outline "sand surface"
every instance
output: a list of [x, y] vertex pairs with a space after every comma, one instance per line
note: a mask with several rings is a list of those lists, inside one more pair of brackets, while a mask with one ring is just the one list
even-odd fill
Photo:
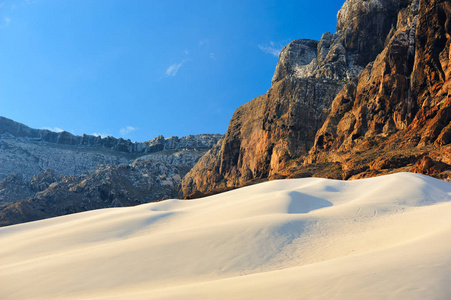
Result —
[[268, 182], [196, 200], [170, 200], [133, 207], [104, 209], [0, 228], [0, 299], [451, 299], [451, 184], [422, 175], [407, 173], [399, 173], [385, 176], [348, 182], [315, 178], [280, 180]]

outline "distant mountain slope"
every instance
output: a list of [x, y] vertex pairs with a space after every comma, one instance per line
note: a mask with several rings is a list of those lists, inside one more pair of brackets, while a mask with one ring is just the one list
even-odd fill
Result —
[[449, 280], [451, 276], [451, 183], [413, 173], [399, 173], [390, 175], [347, 182], [317, 178], [276, 180], [192, 201], [170, 200], [126, 208], [104, 209], [7, 227], [0, 229], [0, 295], [5, 299], [279, 299], [449, 299], [451, 295]]
[[104, 165], [97, 166], [95, 170], [78, 176], [63, 176], [58, 178], [53, 170], [49, 170], [36, 176], [29, 182], [19, 180], [16, 175], [11, 175], [0, 183], [0, 226], [4, 226], [37, 220], [101, 208], [131, 206], [169, 198], [179, 197], [178, 186], [182, 177], [187, 173], [203, 153], [184, 151], [161, 157], [150, 155], [135, 160], [132, 164]]
[[271, 87], [267, 93], [241, 106], [234, 114], [221, 144], [209, 151], [183, 179], [182, 188], [184, 195], [204, 193], [223, 190], [262, 179], [315, 176], [342, 179], [369, 177], [400, 171], [414, 171], [446, 179], [451, 178], [451, 95], [450, 91], [451, 71], [451, 7], [448, 0], [347, 0], [337, 15], [337, 32], [324, 34], [319, 42], [310, 40], [294, 40], [281, 51]]
[[149, 141], [137, 143], [119, 138], [94, 136], [88, 135], [76, 136], [64, 131], [58, 133], [47, 130], [33, 129], [25, 125], [0, 116], [0, 180], [13, 173], [21, 174], [25, 179], [29, 180], [35, 175], [48, 169], [54, 169], [57, 174], [70, 175], [79, 175], [91, 170], [96, 166], [102, 164], [110, 164], [131, 163], [136, 157], [158, 152], [177, 152], [185, 150], [202, 152], [211, 148], [222, 136], [218, 134], [211, 134], [191, 135], [184, 137], [172, 137], [166, 138], [159, 136]]
[[46, 130], [36, 130], [0, 116], [0, 226], [8, 225], [99, 208], [134, 205], [179, 196], [178, 187], [182, 177], [194, 166], [198, 159], [220, 139], [222, 135], [214, 134], [193, 135], [185, 137], [172, 137], [165, 139], [161, 136], [147, 142], [136, 143], [126, 140], [109, 137], [104, 138], [84, 135], [76, 136], [66, 132], [57, 133]]

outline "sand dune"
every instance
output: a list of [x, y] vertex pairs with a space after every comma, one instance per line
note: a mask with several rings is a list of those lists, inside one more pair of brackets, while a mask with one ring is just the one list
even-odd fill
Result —
[[116, 208], [93, 211], [7, 227], [0, 229], [0, 299], [287, 299], [451, 299], [451, 184], [422, 175], [407, 173], [398, 174], [347, 182], [314, 178], [272, 181], [201, 199], [188, 201], [170, 200], [127, 208]]

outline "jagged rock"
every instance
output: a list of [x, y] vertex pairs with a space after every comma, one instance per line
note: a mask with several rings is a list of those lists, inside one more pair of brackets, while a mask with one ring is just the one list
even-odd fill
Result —
[[[133, 143], [128, 140], [118, 139], [110, 137], [103, 138], [86, 135], [76, 136], [66, 132], [57, 133], [46, 130], [36, 130], [0, 116], [0, 181], [0, 225], [7, 225], [93, 209], [115, 206], [133, 205], [178, 196], [178, 186], [183, 176], [194, 166], [198, 159], [220, 139], [221, 135], [207, 134], [165, 138], [161, 136], [144, 143]], [[16, 172], [21, 175], [9, 175]]]
[[[401, 170], [420, 172], [440, 178], [447, 178], [450, 168], [450, 154], [451, 103], [449, 93], [449, 85], [451, 69], [449, 63], [449, 50], [451, 26], [447, 25], [451, 19], [451, 6], [445, 1], [411, 1], [409, 5], [399, 10], [396, 28], [392, 29], [384, 49], [373, 62], [369, 64], [357, 79], [347, 84], [333, 101], [331, 112], [315, 139], [315, 144], [311, 151], [309, 162], [319, 161], [333, 153], [336, 161], [343, 161], [346, 157], [353, 156], [352, 161], [356, 161], [367, 170], [353, 170], [350, 178], [360, 178]], [[441, 166], [433, 172], [421, 167], [421, 162], [414, 169], [411, 165], [429, 155], [437, 155], [437, 164]], [[373, 156], [376, 161], [363, 162], [353, 153], [370, 152], [377, 149], [378, 154]]]
[[343, 35], [343, 46], [349, 51], [355, 54], [355, 63], [359, 65], [364, 66], [375, 58], [383, 49], [385, 45], [385, 39], [396, 23], [399, 10], [405, 7], [409, 4], [409, 0], [347, 0], [337, 14], [337, 31]]
[[0, 182], [0, 211], [9, 205], [13, 203], [31, 196], [35, 193], [27, 182], [23, 180], [23, 176], [19, 174], [10, 174]]
[[[445, 145], [449, 143], [449, 126], [451, 118], [451, 105], [447, 83], [450, 79], [449, 60], [444, 59], [438, 64], [444, 53], [449, 53], [450, 35], [438, 24], [445, 24], [451, 17], [448, 5], [448, 13], [444, 2], [431, 4], [421, 2], [419, 11], [417, 1], [413, 1], [410, 5], [400, 11], [397, 23], [399, 27], [391, 33], [391, 37], [385, 48], [373, 63], [369, 64], [356, 81], [347, 84], [333, 102], [331, 113], [317, 134], [312, 153], [328, 151], [348, 151], [357, 147], [362, 151], [371, 146], [371, 140], [389, 140], [413, 146], [424, 146], [434, 142], [438, 145]], [[426, 22], [436, 29], [432, 30], [426, 29]], [[392, 147], [394, 142], [385, 142], [386, 147]], [[428, 8], [435, 7], [434, 14]], [[438, 45], [434, 41], [441, 41]], [[429, 54], [436, 53], [434, 57]]]
[[[150, 155], [139, 158], [130, 164], [108, 165], [100, 165], [92, 172], [78, 176], [63, 176], [57, 179], [55, 171], [51, 170], [38, 174], [27, 184], [18, 176], [9, 176], [0, 183], [0, 203], [3, 207], [0, 213], [0, 226], [9, 225], [95, 209], [112, 207], [136, 205], [168, 198], [180, 197], [178, 187], [182, 178], [194, 165], [203, 153], [191, 151], [182, 151], [169, 155]], [[13, 200], [7, 202], [3, 198]]]
[[[220, 149], [210, 150], [208, 163], [202, 161], [182, 180], [182, 192], [187, 195], [197, 190], [204, 192], [208, 190], [242, 185], [249, 180], [271, 177], [277, 177], [279, 172], [287, 167], [293, 159], [306, 155], [313, 146], [314, 137], [330, 112], [332, 100], [346, 82], [358, 76], [367, 63], [377, 55], [374, 49], [382, 49], [390, 28], [396, 24], [397, 9], [401, 5], [395, 1], [377, 1], [378, 5], [366, 4], [361, 0], [356, 7], [355, 1], [347, 1], [339, 14], [338, 32], [334, 34], [325, 33], [319, 42], [311, 40], [295, 40], [282, 49], [272, 82], [272, 86], [267, 93], [240, 107], [233, 116]], [[359, 25], [352, 23], [374, 18], [384, 22], [374, 30], [366, 32], [372, 36], [358, 36]], [[363, 53], [367, 47], [360, 47], [378, 40], [376, 45], [371, 45], [368, 53]], [[391, 11], [386, 17], [382, 16], [386, 11]], [[213, 152], [217, 155], [216, 159], [211, 158]]]
[[118, 139], [111, 137], [103, 138], [89, 135], [75, 136], [66, 132], [57, 133], [45, 130], [32, 129], [26, 126], [0, 116], [0, 180], [13, 173], [22, 174], [27, 181], [35, 175], [48, 169], [54, 169], [57, 174], [70, 175], [78, 175], [88, 172], [100, 164], [109, 164], [114, 165], [131, 162], [138, 157], [152, 153], [168, 152], [175, 152], [183, 150], [188, 150], [204, 152], [211, 148], [222, 136], [215, 134], [190, 135], [185, 137], [172, 137], [165, 139], [162, 135], [147, 142], [133, 143], [129, 140]]
[[424, 156], [421, 160], [417, 162], [411, 171], [416, 173], [425, 174], [431, 176], [437, 175], [442, 173], [443, 171], [448, 170], [449, 170], [449, 165], [446, 164], [442, 162], [432, 160], [430, 156]]
[[42, 191], [46, 189], [53, 183], [59, 180], [55, 171], [56, 170], [51, 169], [47, 169], [47, 170], [36, 175], [32, 177], [34, 178], [30, 181], [30, 185], [33, 190], [34, 191], [38, 192]]
[[241, 185], [248, 181], [271, 176], [284, 166], [291, 158], [306, 154], [312, 145], [315, 134], [327, 115], [331, 101], [342, 85], [336, 81], [319, 80], [315, 78], [300, 78], [288, 77], [273, 84], [267, 94], [256, 98], [240, 107], [234, 114], [230, 122], [228, 130], [221, 144], [210, 150], [206, 157], [216, 156], [215, 158], [202, 160], [185, 178], [182, 183], [182, 189], [185, 195], [189, 194], [195, 190], [205, 191], [211, 188], [221, 188]]
[[[317, 46], [318, 42], [313, 40], [300, 39], [291, 42], [286, 46], [282, 49], [279, 55], [279, 61], [277, 65], [272, 81], [274, 83], [279, 81], [287, 77], [297, 73], [301, 74], [303, 69], [307, 68], [310, 63], [317, 57]], [[299, 75], [300, 78], [303, 75]]]
[[217, 134], [211, 134], [191, 135], [184, 137], [171, 137], [166, 139], [161, 135], [149, 141], [140, 143], [134, 142], [120, 138], [118, 139], [109, 136], [102, 138], [99, 136], [86, 135], [76, 136], [66, 131], [58, 132], [53, 132], [48, 130], [38, 129], [32, 129], [25, 125], [0, 116], [0, 134], [5, 140], [12, 137], [19, 138], [24, 138], [21, 140], [36, 141], [42, 141], [54, 144], [77, 146], [83, 146], [95, 148], [103, 148], [120, 152], [135, 154], [142, 154], [156, 152], [166, 150], [182, 150], [186, 149], [197, 150], [208, 150], [220, 139], [221, 135]]
[[[261, 96], [242, 106], [235, 112], [221, 146], [207, 153], [182, 181], [182, 191], [186, 195], [199, 191], [204, 194], [210, 190], [240, 186], [248, 181], [263, 178], [281, 178], [301, 176], [319, 176], [332, 178], [349, 179], [367, 177], [399, 171], [410, 171], [414, 163], [426, 155], [436, 155], [439, 162], [444, 164], [446, 170], [433, 176], [445, 178], [450, 167], [449, 155], [437, 155], [449, 152], [451, 137], [450, 56], [451, 18], [449, 1], [439, 0], [430, 1], [406, 0], [347, 0], [337, 15], [337, 33], [325, 33], [315, 47], [315, 41], [305, 40], [294, 40], [281, 51], [272, 86], [266, 95]], [[324, 91], [320, 96], [316, 91]]]

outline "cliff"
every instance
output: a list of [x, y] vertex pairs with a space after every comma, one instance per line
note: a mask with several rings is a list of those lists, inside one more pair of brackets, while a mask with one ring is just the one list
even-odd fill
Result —
[[197, 161], [202, 154], [184, 151], [161, 157], [150, 155], [139, 158], [130, 164], [108, 165], [100, 165], [89, 173], [76, 176], [57, 176], [54, 170], [48, 170], [37, 175], [30, 181], [25, 181], [17, 175], [10, 175], [0, 183], [0, 226], [4, 226], [101, 208], [131, 206], [179, 196], [178, 187], [181, 179]]
[[119, 138], [94, 136], [86, 135], [76, 136], [64, 131], [58, 133], [47, 130], [32, 129], [25, 125], [0, 116], [0, 180], [13, 173], [21, 174], [25, 179], [29, 180], [35, 175], [48, 169], [54, 169], [58, 174], [69, 175], [78, 175], [88, 172], [100, 164], [106, 164], [115, 165], [123, 163], [130, 163], [138, 157], [154, 153], [171, 153], [188, 150], [203, 153], [212, 147], [222, 136], [218, 134], [211, 134], [191, 135], [184, 137], [172, 137], [166, 138], [159, 136], [149, 141], [140, 143], [130, 141]]
[[47, 142], [51, 144], [67, 145], [90, 148], [101, 148], [120, 152], [141, 155], [166, 150], [178, 151], [186, 149], [191, 150], [209, 150], [222, 135], [216, 134], [211, 134], [189, 135], [185, 137], [179, 137], [173, 136], [166, 139], [161, 135], [151, 140], [144, 142], [133, 142], [119, 138], [118, 139], [110, 136], [104, 137], [83, 134], [82, 136], [77, 136], [65, 131], [59, 132], [55, 132], [43, 129], [33, 129], [25, 125], [0, 116], [0, 135], [12, 136], [16, 138], [22, 138], [22, 140]]
[[75, 136], [66, 132], [57, 133], [46, 130], [36, 130], [0, 116], [0, 226], [8, 225], [94, 209], [119, 206], [129, 206], [179, 196], [178, 187], [182, 178], [196, 163], [199, 158], [220, 139], [221, 135], [208, 134], [165, 138], [161, 136], [144, 143], [133, 143], [128, 140], [87, 136]]
[[325, 33], [320, 41], [294, 40], [281, 51], [271, 87], [267, 93], [238, 108], [231, 120], [221, 144], [209, 151], [186, 176], [182, 182], [182, 190], [185, 196], [197, 191], [203, 193], [214, 190], [223, 190], [261, 179], [314, 176], [344, 179], [366, 177], [397, 171], [416, 171], [442, 178], [449, 178], [451, 161], [450, 140], [449, 52], [450, 38], [450, 6], [449, 1], [347, 0], [337, 14], [337, 33]]

